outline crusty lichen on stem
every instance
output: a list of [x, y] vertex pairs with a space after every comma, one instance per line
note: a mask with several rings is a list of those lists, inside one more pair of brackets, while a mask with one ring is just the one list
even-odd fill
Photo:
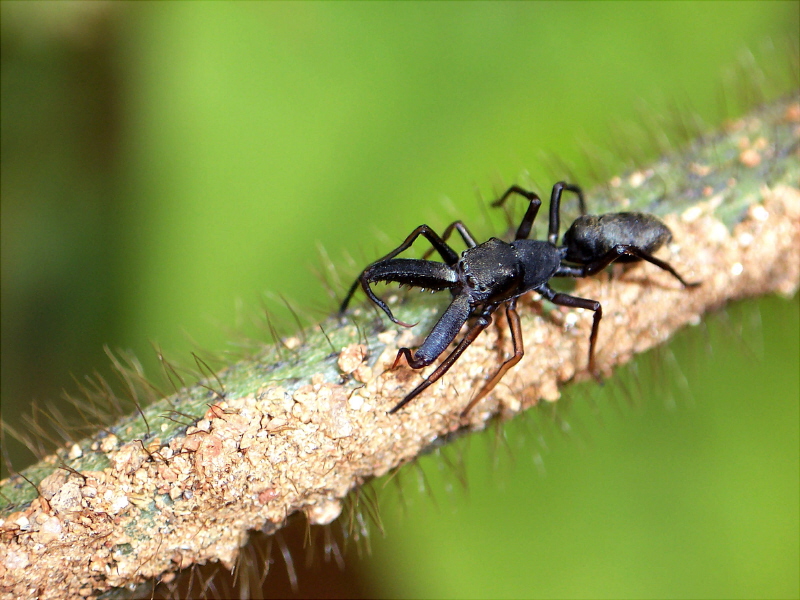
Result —
[[[415, 345], [437, 316], [437, 301], [416, 294], [404, 300], [403, 317], [421, 324], [413, 330], [386, 328], [387, 321], [365, 307], [352, 312], [358, 325], [333, 318], [307, 333], [305, 341], [288, 341], [292, 356], [283, 361], [273, 348], [227, 368], [208, 380], [184, 389], [105, 430], [25, 470], [24, 475], [39, 486], [37, 492], [18, 475], [2, 483], [2, 495], [9, 503], [0, 520], [0, 590], [5, 598], [94, 596], [116, 586], [126, 586], [213, 559], [231, 567], [249, 530], [276, 531], [292, 513], [303, 511], [311, 523], [328, 523], [340, 514], [343, 498], [354, 488], [413, 459], [441, 437], [458, 430], [480, 429], [495, 415], [507, 418], [540, 402], [557, 400], [563, 383], [585, 378], [591, 315], [571, 310], [545, 310], [537, 297], [524, 298], [519, 304], [526, 356], [466, 418], [459, 417], [471, 394], [511, 350], [505, 319], [479, 337], [445, 377], [395, 415], [385, 413], [429, 370], [389, 369], [400, 346]], [[800, 281], [800, 161], [800, 103], [793, 98], [769, 105], [647, 168], [610, 181], [604, 188], [589, 193], [594, 211], [627, 209], [657, 212], [674, 232], [674, 242], [659, 254], [688, 279], [703, 282], [698, 289], [683, 289], [670, 275], [641, 263], [614, 277], [599, 276], [578, 281], [575, 294], [599, 300], [605, 309], [597, 347], [597, 365], [607, 373], [633, 356], [668, 339], [673, 332], [734, 299], [774, 293], [793, 295]]]

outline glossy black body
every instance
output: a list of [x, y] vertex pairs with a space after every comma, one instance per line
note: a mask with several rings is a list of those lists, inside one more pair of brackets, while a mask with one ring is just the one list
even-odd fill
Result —
[[[502, 377], [524, 354], [519, 318], [516, 312], [516, 298], [533, 290], [555, 304], [592, 310], [594, 318], [590, 339], [589, 370], [594, 373], [594, 351], [602, 309], [599, 302], [554, 291], [547, 283], [554, 277], [585, 277], [598, 272], [614, 261], [647, 261], [671, 273], [685, 286], [695, 286], [685, 282], [670, 265], [653, 257], [652, 253], [672, 239], [671, 231], [657, 217], [643, 213], [613, 213], [597, 216], [587, 215], [582, 191], [576, 186], [560, 182], [552, 188], [548, 240], [526, 240], [542, 202], [535, 193], [513, 186], [492, 205], [500, 207], [511, 194], [523, 195], [530, 202], [512, 243], [493, 238], [479, 244], [460, 220], [452, 223], [441, 237], [425, 224], [417, 227], [400, 246], [365, 269], [351, 287], [341, 305], [340, 312], [344, 313], [359, 283], [368, 296], [393, 322], [405, 326], [412, 326], [396, 319], [390, 309], [371, 289], [370, 284], [377, 282], [394, 282], [436, 291], [449, 290], [454, 298], [415, 353], [408, 348], [400, 348], [393, 367], [404, 357], [413, 369], [431, 365], [455, 339], [464, 324], [471, 321], [466, 334], [438, 368], [389, 412], [394, 413], [442, 376], [463, 352], [492, 321], [492, 314], [504, 304], [511, 332], [515, 355], [504, 362], [464, 410], [464, 415], [497, 384]], [[560, 200], [564, 189], [577, 194], [582, 215], [567, 229], [561, 246], [557, 245], [560, 216]], [[398, 254], [408, 249], [421, 234], [433, 245], [422, 259], [396, 258]], [[460, 256], [445, 242], [456, 229], [467, 246]], [[425, 259], [434, 251], [440, 255], [442, 262]]]
[[[651, 254], [672, 240], [672, 234], [668, 227], [654, 215], [643, 213], [622, 212], [599, 215], [583, 215], [577, 218], [564, 234], [562, 242], [567, 249], [566, 260], [581, 264], [585, 264], [609, 252], [616, 245], [634, 246], [646, 253]], [[640, 259], [627, 255], [619, 257], [618, 261], [627, 262]]]

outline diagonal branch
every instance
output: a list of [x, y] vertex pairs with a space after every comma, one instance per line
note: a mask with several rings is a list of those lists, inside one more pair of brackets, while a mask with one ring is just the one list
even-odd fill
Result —
[[[459, 415], [483, 380], [512, 350], [505, 321], [481, 334], [445, 377], [395, 415], [385, 413], [430, 371], [389, 370], [399, 347], [417, 344], [442, 309], [439, 299], [416, 295], [403, 300], [402, 317], [421, 323], [413, 330], [385, 326], [388, 321], [363, 308], [353, 312], [358, 325], [332, 319], [306, 332], [305, 340], [283, 340], [292, 353], [285, 361], [273, 347], [155, 403], [106, 430], [28, 468], [22, 474], [38, 486], [38, 492], [19, 475], [2, 482], [1, 492], [8, 505], [0, 515], [0, 590], [5, 598], [90, 596], [213, 559], [231, 567], [250, 530], [277, 531], [291, 514], [302, 510], [312, 523], [329, 523], [341, 513], [343, 497], [362, 483], [402, 465], [452, 434], [482, 429], [496, 415], [506, 419], [540, 402], [557, 400], [563, 384], [585, 378], [591, 314], [545, 307], [538, 298], [523, 298], [518, 306], [527, 354], [465, 419]], [[734, 299], [776, 293], [792, 296], [800, 284], [800, 105], [795, 97], [769, 105], [680, 151], [589, 194], [593, 211], [628, 209], [659, 213], [673, 231], [675, 242], [659, 254], [689, 280], [702, 281], [702, 287], [686, 291], [668, 274], [645, 264], [631, 267], [612, 279], [603, 275], [578, 282], [575, 294], [600, 300], [605, 310], [598, 341], [597, 366], [606, 372], [669, 338], [673, 332]], [[197, 418], [187, 427], [187, 414]]]

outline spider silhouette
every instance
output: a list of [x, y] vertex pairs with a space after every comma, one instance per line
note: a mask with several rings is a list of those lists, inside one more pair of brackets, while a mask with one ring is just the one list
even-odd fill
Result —
[[[370, 284], [377, 282], [393, 282], [435, 291], [450, 290], [452, 302], [415, 352], [408, 348], [400, 348], [392, 367], [396, 368], [403, 356], [411, 368], [419, 369], [432, 364], [452, 343], [465, 323], [470, 323], [462, 339], [438, 367], [388, 412], [395, 413], [445, 374], [480, 333], [490, 325], [494, 312], [504, 305], [513, 345], [513, 355], [500, 366], [462, 412], [462, 417], [492, 390], [509, 369], [525, 355], [519, 317], [516, 308], [517, 298], [533, 290], [556, 305], [592, 310], [594, 314], [590, 337], [588, 370], [596, 376], [594, 358], [598, 329], [603, 314], [600, 302], [555, 291], [547, 284], [552, 277], [582, 278], [598, 273], [615, 261], [627, 262], [646, 261], [670, 273], [685, 287], [694, 287], [700, 283], [688, 283], [667, 263], [651, 255], [672, 239], [672, 233], [662, 221], [652, 214], [627, 212], [587, 215], [583, 193], [578, 186], [560, 182], [552, 187], [547, 241], [527, 239], [541, 204], [538, 195], [514, 184], [492, 206], [501, 206], [512, 193], [525, 197], [530, 202], [511, 243], [493, 237], [479, 245], [462, 221], [455, 221], [447, 227], [441, 237], [427, 225], [420, 225], [395, 249], [366, 268], [351, 286], [340, 307], [340, 314], [344, 313], [359, 283], [369, 298], [396, 324], [407, 327], [413, 326], [397, 319], [387, 304], [374, 294]], [[562, 245], [558, 246], [561, 195], [565, 190], [577, 194], [581, 213], [564, 234]], [[395, 258], [411, 246], [419, 236], [425, 237], [433, 246], [422, 259]], [[453, 231], [459, 233], [468, 248], [459, 255], [446, 243]], [[444, 262], [425, 259], [435, 250]]]

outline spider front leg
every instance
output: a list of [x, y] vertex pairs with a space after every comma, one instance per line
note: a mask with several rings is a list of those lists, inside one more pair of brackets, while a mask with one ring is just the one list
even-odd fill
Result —
[[[468, 319], [471, 308], [469, 304], [469, 296], [464, 294], [455, 297], [451, 304], [414, 355], [409, 348], [400, 348], [392, 368], [396, 368], [404, 356], [411, 368], [421, 368], [430, 364], [439, 357], [455, 338], [461, 327]], [[491, 322], [491, 315], [498, 305], [491, 305], [483, 310], [470, 327], [464, 337], [457, 346], [435, 370], [431, 375], [420, 384], [401, 401], [388, 412], [393, 414], [438, 380], [447, 372], [466, 349]]]
[[[451, 235], [454, 229], [458, 231], [467, 247], [470, 248], [475, 247], [477, 244], [474, 237], [462, 221], [458, 220], [450, 224], [444, 231], [442, 235], [442, 240], [446, 242]], [[427, 259], [434, 251], [434, 247], [426, 251], [423, 255], [423, 259]]]

